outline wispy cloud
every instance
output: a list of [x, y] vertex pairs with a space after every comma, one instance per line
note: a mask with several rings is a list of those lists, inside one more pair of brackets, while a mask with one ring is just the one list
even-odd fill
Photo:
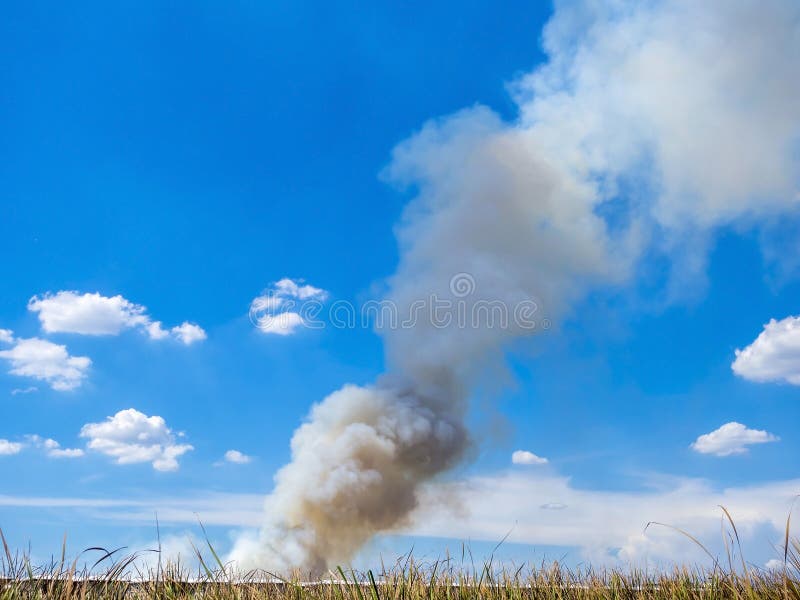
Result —
[[43, 450], [46, 455], [51, 458], [78, 458], [84, 456], [84, 451], [79, 448], [62, 448], [59, 442], [51, 438], [44, 438], [38, 434], [25, 435], [26, 445]]
[[169, 497], [125, 498], [89, 498], [77, 497], [0, 495], [0, 507], [13, 508], [55, 508], [80, 510], [85, 509], [99, 509], [91, 514], [92, 518], [124, 522], [152, 523], [156, 512], [160, 522], [172, 524], [189, 524], [196, 525], [198, 516], [205, 525], [216, 525], [236, 527], [252, 527], [259, 524], [263, 510], [263, 494], [200, 493]]
[[[394, 532], [401, 535], [495, 542], [508, 534], [508, 542], [578, 548], [582, 558], [597, 564], [641, 563], [648, 560], [672, 565], [677, 555], [686, 560], [706, 560], [683, 537], [668, 530], [644, 527], [650, 521], [664, 522], [686, 529], [713, 549], [719, 537], [720, 504], [732, 511], [745, 545], [766, 529], [778, 538], [785, 525], [789, 508], [800, 487], [800, 479], [716, 489], [704, 480], [685, 478], [659, 479], [657, 487], [647, 484], [638, 490], [608, 490], [574, 485], [569, 478], [537, 470], [492, 473], [456, 482], [428, 484], [410, 525]], [[178, 496], [118, 498], [49, 497], [0, 495], [0, 508], [49, 508], [81, 511], [80, 515], [103, 521], [152, 524], [155, 512], [162, 524], [195, 526], [198, 516], [205, 525], [253, 529], [263, 521], [263, 494], [197, 492]]]
[[56, 447], [48, 450], [47, 455], [52, 458], [76, 458], [83, 457], [85, 454], [84, 450], [77, 448], [62, 448]]
[[11, 396], [22, 395], [26, 395], [32, 393], [38, 392], [38, 387], [32, 386], [24, 388], [16, 388], [11, 391]]
[[511, 530], [507, 541], [514, 543], [575, 547], [580, 549], [580, 556], [594, 564], [642, 564], [647, 561], [674, 564], [676, 560], [701, 562], [707, 559], [683, 537], [669, 530], [652, 527], [644, 531], [648, 522], [657, 521], [680, 527], [696, 536], [711, 548], [719, 546], [720, 504], [729, 509], [745, 542], [766, 529], [777, 537], [784, 528], [793, 499], [800, 489], [800, 479], [752, 484], [716, 490], [708, 481], [689, 478], [655, 478], [632, 490], [612, 490], [572, 484], [571, 478], [538, 470], [515, 471], [474, 477], [454, 483], [435, 483], [427, 486], [412, 522], [405, 532], [411, 535], [489, 541], [501, 540]]

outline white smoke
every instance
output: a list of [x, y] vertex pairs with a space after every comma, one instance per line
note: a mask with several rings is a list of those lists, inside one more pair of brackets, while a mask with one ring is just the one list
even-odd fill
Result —
[[[562, 320], [589, 291], [623, 284], [634, 276], [644, 252], [664, 254], [673, 261], [673, 281], [684, 283], [702, 272], [705, 262], [704, 245], [722, 225], [753, 226], [765, 217], [796, 212], [798, 201], [798, 144], [800, 124], [800, 4], [792, 0], [723, 0], [606, 1], [558, 2], [543, 37], [548, 63], [511, 85], [520, 114], [509, 123], [486, 107], [478, 106], [432, 122], [396, 148], [385, 178], [418, 191], [397, 231], [402, 257], [387, 294], [404, 315], [425, 298], [455, 299], [449, 283], [456, 273], [468, 273], [477, 286], [465, 302], [499, 301], [509, 307], [533, 298], [543, 319]], [[472, 380], [486, 362], [498, 359], [508, 342], [536, 331], [510, 322], [508, 327], [443, 327], [422, 319], [413, 328], [383, 328], [389, 377], [372, 387], [345, 386], [315, 406], [292, 440], [292, 461], [277, 474], [275, 491], [267, 499], [267, 521], [258, 538], [241, 538], [231, 556], [240, 566], [319, 573], [337, 561], [345, 560], [375, 533], [402, 525], [416, 504], [419, 485], [459, 462], [469, 442], [462, 419]]]

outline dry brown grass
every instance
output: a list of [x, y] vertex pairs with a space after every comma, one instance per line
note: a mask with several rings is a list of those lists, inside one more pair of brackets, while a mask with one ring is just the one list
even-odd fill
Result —
[[[782, 550], [784, 562], [783, 569], [768, 572], [748, 565], [743, 561], [735, 566], [730, 552], [724, 569], [715, 559], [713, 568], [677, 568], [668, 572], [649, 572], [638, 570], [570, 570], [556, 564], [513, 571], [495, 567], [492, 562], [464, 567], [464, 555], [458, 567], [450, 558], [422, 566], [409, 556], [391, 567], [375, 572], [357, 573], [339, 568], [325, 580], [308, 583], [297, 577], [285, 579], [263, 571], [234, 575], [229, 566], [224, 565], [212, 547], [195, 550], [200, 567], [197, 571], [175, 562], [144, 569], [139, 567], [141, 555], [118, 556], [121, 552], [109, 552], [98, 548], [88, 549], [101, 555], [91, 566], [77, 567], [79, 559], [67, 562], [63, 545], [61, 558], [46, 566], [33, 567], [26, 555], [12, 554], [2, 537], [4, 554], [0, 559], [0, 600], [93, 600], [97, 599], [236, 600], [498, 600], [683, 599], [761, 599], [800, 600], [800, 542], [789, 539], [789, 522]], [[731, 520], [733, 544], [738, 544], [738, 534]]]

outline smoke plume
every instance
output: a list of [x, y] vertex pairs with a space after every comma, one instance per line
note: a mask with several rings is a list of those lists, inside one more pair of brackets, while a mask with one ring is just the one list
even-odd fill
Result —
[[[468, 314], [481, 302], [499, 302], [508, 308], [534, 301], [538, 322], [562, 320], [589, 291], [619, 289], [634, 278], [646, 255], [661, 255], [673, 264], [667, 294], [680, 292], [703, 277], [706, 247], [720, 226], [753, 227], [777, 215], [795, 216], [798, 203], [798, 134], [800, 130], [800, 4], [792, 0], [686, 0], [585, 2], [558, 2], [542, 38], [548, 62], [509, 86], [519, 110], [514, 122], [507, 122], [487, 107], [477, 106], [426, 124], [417, 134], [397, 146], [383, 177], [416, 193], [397, 230], [402, 258], [395, 274], [388, 281], [388, 297], [403, 315], [412, 314], [418, 302], [431, 298], [461, 303]], [[375, 533], [401, 526], [415, 507], [420, 485], [460, 462], [470, 441], [463, 420], [473, 378], [487, 362], [500, 360], [509, 342], [542, 329], [511, 320], [502, 328], [488, 323], [447, 325], [420, 318], [413, 327], [385, 327], [379, 331], [385, 343], [388, 375], [369, 388], [347, 385], [315, 405], [292, 439], [292, 461], [277, 473], [274, 492], [266, 500], [266, 522], [258, 537], [239, 539], [232, 556], [239, 566], [317, 574], [350, 556]], [[453, 283], [459, 273], [468, 274], [468, 295]]]

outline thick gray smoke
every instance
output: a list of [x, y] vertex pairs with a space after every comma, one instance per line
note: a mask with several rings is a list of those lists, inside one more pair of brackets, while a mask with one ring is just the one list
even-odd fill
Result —
[[267, 522], [258, 539], [240, 539], [233, 555], [240, 567], [257, 566], [284, 573], [299, 569], [304, 573], [319, 574], [334, 560], [346, 559], [377, 531], [397, 527], [416, 505], [417, 484], [456, 464], [466, 447], [467, 436], [461, 420], [460, 399], [449, 390], [440, 390], [437, 396], [428, 397], [413, 387], [377, 384], [373, 387], [344, 386], [313, 408], [307, 422], [296, 431], [292, 441], [292, 462], [276, 474], [276, 489], [266, 502]]
[[[488, 108], [478, 106], [426, 124], [419, 133], [397, 147], [385, 175], [390, 181], [419, 190], [398, 229], [402, 261], [389, 282], [388, 299], [396, 303], [400, 316], [413, 313], [418, 302], [431, 298], [464, 302], [467, 314], [481, 301], [498, 301], [511, 308], [534, 299], [539, 319], [561, 320], [589, 290], [622, 285], [633, 277], [644, 251], [660, 253], [673, 260], [673, 282], [684, 283], [702, 273], [705, 255], [702, 246], [721, 225], [752, 226], [772, 216], [794, 214], [798, 204], [800, 109], [800, 4], [794, 0], [644, 1], [559, 2], [543, 36], [549, 62], [511, 85], [520, 113], [515, 122], [505, 122]], [[505, 327], [453, 323], [446, 327], [420, 317], [414, 327], [382, 328], [390, 376], [369, 387], [345, 386], [316, 405], [292, 439], [292, 461], [277, 473], [275, 491], [267, 498], [265, 524], [258, 538], [240, 538], [231, 556], [241, 566], [317, 573], [349, 557], [375, 533], [401, 526], [416, 504], [420, 485], [455, 465], [464, 455], [469, 440], [463, 420], [471, 382], [486, 362], [498, 359], [510, 341], [539, 331], [511, 320]], [[466, 297], [450, 284], [456, 274], [467, 273], [474, 287]], [[701, 245], [686, 248], [686, 239]]]

